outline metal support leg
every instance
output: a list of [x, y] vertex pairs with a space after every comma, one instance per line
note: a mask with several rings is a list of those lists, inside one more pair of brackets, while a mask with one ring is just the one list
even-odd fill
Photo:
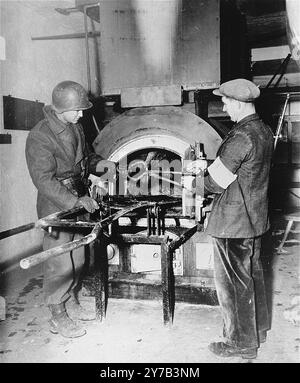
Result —
[[153, 207], [151, 210], [151, 218], [152, 234], [155, 235], [156, 235], [156, 223], [155, 214], [155, 210]]
[[161, 234], [164, 235], [165, 233], [165, 213], [164, 211], [161, 217]]
[[160, 236], [161, 234], [161, 218], [160, 207], [158, 206], [156, 206], [155, 209], [156, 224], [157, 228], [157, 235]]
[[279, 253], [282, 252], [282, 249], [287, 238], [293, 224], [293, 220], [289, 220], [285, 230], [283, 238], [277, 250]]
[[95, 249], [95, 271], [93, 283], [94, 283], [95, 300], [96, 316], [96, 320], [102, 321], [105, 319], [108, 297], [108, 262], [106, 246], [106, 242], [104, 236], [100, 235], [99, 239], [96, 239], [94, 243]]
[[163, 317], [164, 325], [168, 325], [172, 324], [174, 315], [175, 299], [175, 288], [173, 268], [173, 253], [170, 249], [167, 236], [161, 244], [161, 270], [162, 286], [163, 308]]
[[147, 208], [147, 236], [150, 236], [152, 234], [151, 221], [151, 208]]

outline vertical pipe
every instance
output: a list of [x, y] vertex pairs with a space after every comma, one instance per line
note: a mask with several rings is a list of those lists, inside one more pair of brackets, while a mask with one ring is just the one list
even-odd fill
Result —
[[87, 15], [86, 11], [89, 6], [85, 6], [83, 7], [84, 15], [84, 20], [85, 38], [86, 57], [87, 71], [88, 90], [88, 93], [92, 92], [91, 91], [91, 83], [90, 64], [89, 50], [88, 41], [88, 32], [87, 19]]
[[[95, 60], [95, 79], [97, 87], [97, 91], [96, 92], [97, 96], [100, 96], [101, 94], [101, 74], [100, 61], [98, 43], [97, 38], [94, 37], [93, 40], [94, 44]], [[95, 29], [95, 25], [93, 20], [91, 20], [91, 24], [92, 30], [95, 34], [96, 33]], [[98, 6], [99, 16], [99, 24], [100, 22], [100, 2], [94, 5], [96, 5]], [[99, 35], [101, 35], [100, 33], [99, 31]]]
[[100, 130], [96, 120], [93, 114], [92, 115], [92, 120], [93, 118], [94, 125], [98, 133], [99, 134], [100, 134]]

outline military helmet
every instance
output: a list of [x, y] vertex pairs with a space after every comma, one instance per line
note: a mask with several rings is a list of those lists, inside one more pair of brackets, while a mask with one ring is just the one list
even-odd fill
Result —
[[62, 113], [67, 111], [78, 110], [83, 110], [91, 108], [94, 105], [89, 101], [87, 93], [83, 86], [73, 81], [63, 81], [56, 85], [52, 93], [52, 105], [54, 109], [57, 113]]

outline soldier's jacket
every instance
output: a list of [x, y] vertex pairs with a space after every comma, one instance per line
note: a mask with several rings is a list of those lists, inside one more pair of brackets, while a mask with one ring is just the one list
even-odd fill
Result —
[[273, 146], [273, 135], [271, 129], [262, 122], [256, 113], [246, 117], [236, 124], [223, 141], [217, 153], [221, 161], [232, 173], [238, 176], [225, 190], [216, 184], [210, 175], [205, 177], [205, 188], [208, 193], [215, 193], [211, 212], [209, 218], [207, 228], [207, 233], [215, 237], [224, 238], [249, 238], [259, 236], [266, 232], [269, 228], [268, 207], [268, 194], [269, 176]]
[[85, 173], [95, 171], [97, 162], [103, 158], [89, 151], [81, 124], [65, 124], [58, 119], [50, 106], [48, 105], [44, 107], [45, 119], [39, 122], [30, 132], [27, 138], [25, 151], [27, 164], [31, 178], [38, 191], [37, 204], [37, 209], [38, 217], [40, 218], [61, 210], [73, 208], [78, 199], [77, 195], [73, 193], [64, 185], [60, 181], [67, 178], [76, 176], [80, 177]]

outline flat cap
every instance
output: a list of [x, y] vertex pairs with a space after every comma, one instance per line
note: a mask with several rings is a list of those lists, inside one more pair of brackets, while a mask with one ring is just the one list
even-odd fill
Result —
[[241, 78], [242, 79], [237, 79], [226, 82], [222, 84], [219, 88], [214, 90], [213, 93], [218, 96], [224, 96], [235, 99], [239, 101], [247, 102], [251, 102], [255, 100], [260, 95], [260, 91], [258, 87], [252, 82], [248, 80]]

